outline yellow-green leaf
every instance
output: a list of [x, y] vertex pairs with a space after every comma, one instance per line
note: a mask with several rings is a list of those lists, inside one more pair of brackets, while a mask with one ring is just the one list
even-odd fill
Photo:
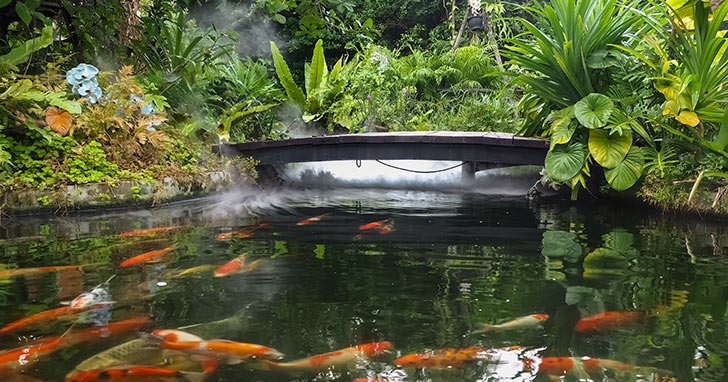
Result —
[[693, 127], [697, 126], [701, 122], [698, 116], [694, 111], [683, 110], [675, 117], [677, 121], [683, 124]]
[[674, 101], [667, 101], [665, 105], [665, 107], [663, 111], [663, 115], [667, 115], [676, 116], [678, 115], [680, 109], [678, 104]]
[[608, 130], [601, 129], [590, 130], [588, 142], [589, 151], [596, 161], [602, 166], [606, 168], [613, 168], [623, 160], [629, 151], [632, 145], [632, 136], [631, 131], [625, 130], [621, 135], [616, 132], [610, 134]]

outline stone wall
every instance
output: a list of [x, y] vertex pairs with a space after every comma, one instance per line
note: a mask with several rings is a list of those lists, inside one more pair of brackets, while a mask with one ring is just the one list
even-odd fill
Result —
[[195, 178], [183, 179], [166, 178], [148, 183], [135, 181], [121, 181], [110, 183], [98, 183], [64, 186], [51, 190], [23, 190], [7, 192], [0, 197], [0, 203], [3, 213], [10, 214], [27, 214], [51, 212], [56, 213], [77, 210], [90, 210], [115, 207], [153, 206], [160, 203], [197, 197], [222, 191], [232, 185], [251, 181], [239, 174], [223, 171], [207, 172]]

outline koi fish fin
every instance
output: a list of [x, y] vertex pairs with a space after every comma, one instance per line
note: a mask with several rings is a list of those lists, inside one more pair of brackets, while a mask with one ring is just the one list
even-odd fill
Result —
[[208, 373], [200, 372], [185, 372], [179, 371], [181, 372], [178, 372], [182, 380], [189, 382], [203, 382], [209, 375]]
[[163, 342], [163, 338], [149, 333], [143, 332], [139, 332], [138, 335], [139, 339], [143, 340], [144, 344], [143, 348], [148, 349], [154, 349], [159, 348], [161, 343]]
[[111, 281], [116, 277], [116, 274], [113, 275], [103, 283], [99, 286], [107, 285], [108, 286]]

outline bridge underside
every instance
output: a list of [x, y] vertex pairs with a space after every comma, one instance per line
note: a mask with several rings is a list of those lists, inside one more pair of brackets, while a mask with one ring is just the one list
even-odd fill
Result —
[[213, 149], [222, 155], [252, 157], [262, 165], [273, 165], [302, 162], [349, 160], [432, 160], [465, 162], [462, 173], [467, 177], [482, 169], [526, 165], [543, 165], [548, 148], [546, 140], [517, 137], [510, 134], [497, 133], [447, 132], [403, 132], [401, 133], [379, 133], [301, 138], [278, 141], [267, 141], [218, 146]]

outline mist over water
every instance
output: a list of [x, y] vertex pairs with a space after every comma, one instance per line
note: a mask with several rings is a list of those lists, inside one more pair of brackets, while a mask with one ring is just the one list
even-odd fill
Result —
[[473, 179], [463, 178], [461, 162], [452, 161], [388, 160], [382, 163], [375, 161], [337, 161], [290, 164], [285, 168], [283, 176], [286, 183], [293, 187], [304, 188], [373, 188], [451, 192], [471, 192], [483, 194], [517, 196], [521, 195], [525, 196], [539, 178], [540, 166], [524, 166], [478, 171]]

